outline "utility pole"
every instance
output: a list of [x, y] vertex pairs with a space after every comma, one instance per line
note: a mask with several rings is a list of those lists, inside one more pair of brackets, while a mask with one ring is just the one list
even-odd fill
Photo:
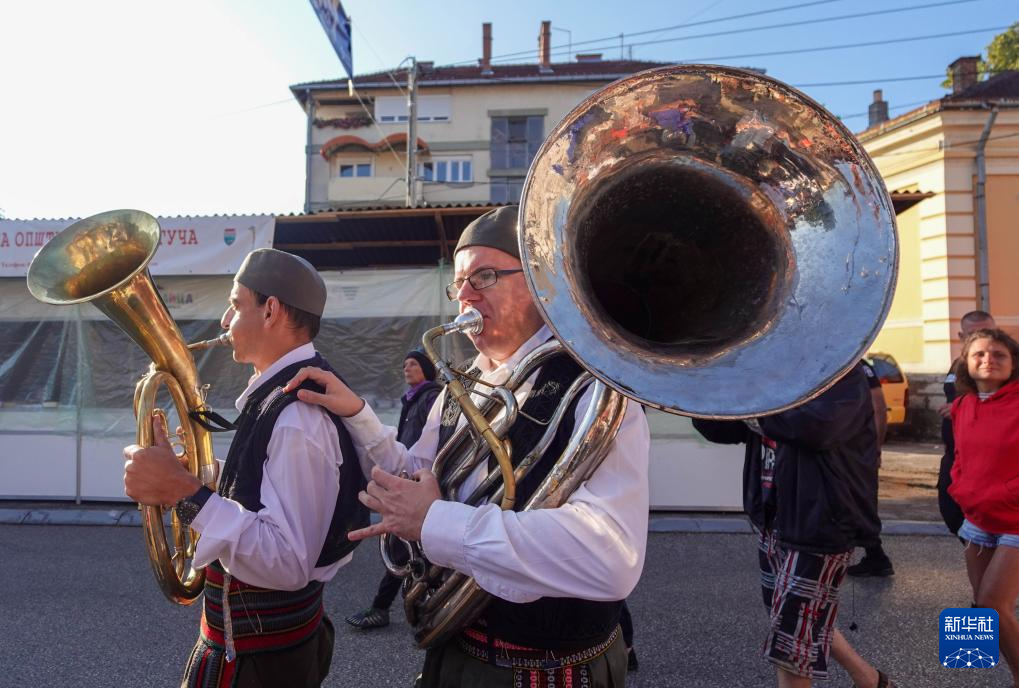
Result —
[[306, 144], [306, 182], [304, 210], [305, 215], [312, 213], [312, 173], [313, 157], [315, 154], [313, 143], [315, 111], [315, 101], [309, 88], [305, 91], [307, 107]]
[[415, 208], [417, 203], [416, 192], [416, 182], [417, 100], [417, 74], [416, 57], [409, 57], [410, 65], [408, 72], [408, 125], [407, 138], [406, 205], [410, 208]]

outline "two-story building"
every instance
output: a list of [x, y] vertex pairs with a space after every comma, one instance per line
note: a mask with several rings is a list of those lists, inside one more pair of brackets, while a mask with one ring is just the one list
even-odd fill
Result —
[[888, 105], [876, 91], [868, 129], [857, 135], [875, 162], [895, 202], [900, 245], [899, 277], [896, 294], [887, 320], [872, 349], [892, 353], [910, 376], [912, 392], [911, 414], [918, 426], [935, 426], [939, 421], [933, 411], [942, 401], [941, 380], [961, 348], [956, 336], [961, 315], [976, 308], [991, 312], [1001, 327], [1019, 336], [1019, 219], [1019, 71], [1005, 71], [982, 81], [977, 81], [977, 57], [964, 57], [949, 66], [953, 73], [953, 92], [890, 120], [887, 115]]
[[[661, 63], [627, 60], [607, 60], [597, 53], [577, 55], [575, 61], [552, 63], [550, 42], [551, 24], [543, 21], [539, 38], [539, 62], [527, 64], [492, 64], [491, 24], [483, 25], [483, 55], [474, 66], [437, 66], [429, 62], [417, 63], [416, 182], [413, 188], [414, 205], [435, 206], [454, 204], [488, 205], [517, 202], [530, 163], [550, 129], [583, 99], [609, 82], [657, 66]], [[307, 114], [308, 122], [306, 213], [360, 207], [401, 207], [407, 199], [408, 69], [361, 75], [351, 80], [330, 80], [293, 85], [290, 89]]]

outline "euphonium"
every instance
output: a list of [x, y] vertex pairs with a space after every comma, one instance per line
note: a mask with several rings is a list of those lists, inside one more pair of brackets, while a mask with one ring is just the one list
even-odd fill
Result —
[[[891, 201], [870, 158], [841, 122], [808, 97], [778, 81], [753, 72], [717, 66], [687, 65], [650, 70], [613, 83], [587, 98], [555, 127], [531, 164], [520, 202], [519, 231], [522, 265], [534, 302], [558, 341], [539, 347], [513, 372], [505, 389], [490, 394], [501, 403], [486, 402], [441, 450], [434, 466], [446, 499], [491, 451], [500, 456], [500, 444], [517, 410], [512, 391], [551, 351], [564, 348], [590, 373], [564, 400], [564, 407], [592, 375], [596, 380], [595, 401], [558, 463], [524, 509], [555, 508], [598, 466], [618, 428], [626, 397], [672, 413], [713, 418], [750, 418], [784, 410], [819, 395], [855, 364], [873, 341], [889, 309], [897, 272], [897, 242]], [[382, 543], [391, 572], [409, 577], [404, 605], [421, 648], [439, 643], [477, 618], [490, 598], [471, 578], [430, 565], [413, 542], [408, 566], [394, 567]], [[510, 495], [533, 457], [517, 457], [489, 475], [488, 484], [504, 483], [491, 501]], [[468, 319], [427, 332], [425, 339], [475, 326]], [[433, 357], [447, 383], [458, 375]], [[504, 403], [504, 418], [486, 427]]]
[[[117, 210], [96, 215], [72, 224], [47, 243], [36, 255], [28, 270], [28, 288], [38, 300], [58, 306], [91, 302], [131, 337], [153, 361], [148, 371], [136, 385], [133, 406], [137, 421], [137, 444], [147, 447], [153, 444], [151, 424], [153, 413], [163, 414], [156, 406], [156, 395], [162, 385], [166, 386], [184, 430], [181, 438], [191, 471], [205, 484], [215, 490], [216, 466], [209, 430], [194, 419], [209, 411], [192, 354], [156, 289], [147, 268], [160, 242], [160, 230], [155, 217], [136, 210]], [[171, 507], [172, 545], [167, 542], [162, 508], [142, 506], [142, 519], [149, 559], [158, 584], [168, 599], [179, 604], [191, 604], [203, 590], [204, 572], [191, 566], [198, 535], [180, 522]], [[229, 343], [225, 334], [216, 339], [191, 345], [195, 349]]]

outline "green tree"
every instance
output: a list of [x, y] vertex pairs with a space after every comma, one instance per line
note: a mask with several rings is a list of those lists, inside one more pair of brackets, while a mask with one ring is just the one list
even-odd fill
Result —
[[[986, 48], [987, 60], [982, 59], [978, 60], [978, 79], [983, 80], [988, 78], [994, 74], [1007, 70], [1019, 70], [1019, 22], [1016, 22], [1003, 32], [994, 37]], [[951, 70], [946, 70], [946, 78], [940, 85], [945, 88], [951, 88], [953, 82]]]
[[987, 47], [987, 64], [989, 71], [995, 73], [1006, 70], [1019, 70], [1019, 22], [1016, 22], [1005, 31], [995, 37]]

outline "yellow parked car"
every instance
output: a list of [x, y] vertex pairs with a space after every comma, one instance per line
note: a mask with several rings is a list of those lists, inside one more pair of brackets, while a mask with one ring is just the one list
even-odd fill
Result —
[[873, 368], [881, 384], [882, 392], [887, 406], [888, 420], [889, 425], [905, 423], [906, 419], [909, 397], [908, 381], [894, 357], [889, 354], [877, 352], [870, 352], [864, 357]]

